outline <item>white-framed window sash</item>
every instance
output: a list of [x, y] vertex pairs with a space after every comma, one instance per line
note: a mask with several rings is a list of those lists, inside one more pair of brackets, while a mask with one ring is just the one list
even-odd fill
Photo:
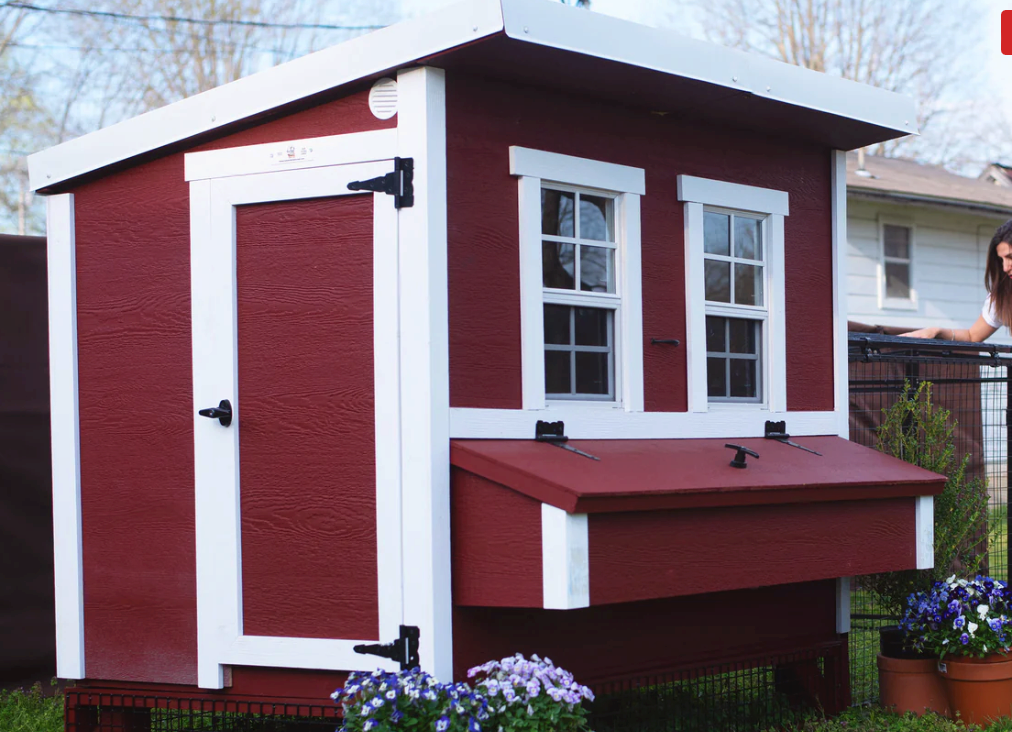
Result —
[[[640, 244], [640, 197], [645, 191], [645, 177], [642, 169], [520, 147], [510, 146], [510, 172], [519, 180], [522, 393], [524, 410], [546, 410], [557, 404], [568, 408], [584, 406], [595, 409], [643, 410], [642, 306]], [[615, 242], [615, 293], [591, 293], [545, 288], [543, 284], [542, 241], [558, 238], [542, 236], [541, 206], [543, 182], [548, 187], [606, 197], [613, 199]], [[544, 313], [545, 303], [614, 309], [612, 340], [612, 374], [613, 398], [607, 400], [546, 399]], [[603, 242], [594, 242], [595, 246], [612, 246]]]
[[[757, 410], [781, 412], [786, 410], [786, 373], [784, 219], [789, 213], [787, 192], [683, 175], [678, 176], [678, 198], [685, 203], [686, 345], [688, 363], [687, 376], [688, 411], [697, 413], [725, 410]], [[765, 251], [763, 276], [765, 307], [708, 303], [705, 297], [704, 250], [704, 216], [706, 211], [751, 215], [761, 219], [762, 240]], [[742, 317], [762, 321], [760, 381], [762, 401], [712, 401], [708, 396], [707, 371], [706, 317], [708, 313], [724, 317]]]
[[[878, 276], [878, 291], [879, 307], [883, 309], [914, 310], [918, 309], [917, 292], [914, 282], [915, 225], [911, 219], [901, 217], [879, 216], [877, 224], [879, 249]], [[889, 296], [888, 281], [890, 268], [906, 268], [908, 297]], [[906, 230], [906, 257], [901, 253], [887, 251], [887, 228]]]

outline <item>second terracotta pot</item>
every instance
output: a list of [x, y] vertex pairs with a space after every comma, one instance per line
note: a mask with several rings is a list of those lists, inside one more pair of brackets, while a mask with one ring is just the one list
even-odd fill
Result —
[[945, 682], [950, 707], [965, 723], [984, 725], [999, 718], [1012, 716], [1012, 658], [996, 654], [982, 659], [946, 656], [938, 665], [939, 673]]
[[892, 658], [879, 654], [877, 658], [879, 673], [880, 702], [883, 707], [892, 708], [901, 713], [908, 711], [920, 716], [930, 711], [950, 717], [948, 698], [944, 682], [937, 670], [937, 659], [914, 659]]

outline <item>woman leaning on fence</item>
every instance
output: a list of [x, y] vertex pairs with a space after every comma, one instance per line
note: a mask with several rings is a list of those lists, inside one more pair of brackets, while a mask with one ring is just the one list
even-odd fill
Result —
[[929, 327], [902, 334], [911, 337], [938, 339], [954, 341], [979, 342], [984, 341], [1003, 325], [1012, 325], [1012, 218], [997, 228], [988, 248], [985, 273], [985, 284], [989, 294], [984, 303], [981, 314], [972, 326], [966, 329]]

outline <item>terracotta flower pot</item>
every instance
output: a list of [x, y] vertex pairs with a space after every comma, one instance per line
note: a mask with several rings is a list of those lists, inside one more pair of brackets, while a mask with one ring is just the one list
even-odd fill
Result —
[[883, 707], [893, 708], [898, 712], [912, 712], [919, 717], [929, 710], [950, 718], [948, 699], [944, 683], [937, 670], [938, 659], [915, 659], [893, 658], [878, 654], [880, 702]]
[[946, 656], [938, 665], [939, 673], [945, 682], [950, 708], [954, 713], [958, 713], [965, 723], [983, 725], [1000, 717], [1012, 717], [1012, 657], [995, 654], [982, 659]]

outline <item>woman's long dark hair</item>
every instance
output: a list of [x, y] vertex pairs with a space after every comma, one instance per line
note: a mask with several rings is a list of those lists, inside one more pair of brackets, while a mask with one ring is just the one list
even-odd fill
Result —
[[1012, 324], [1012, 279], [1004, 273], [1002, 261], [997, 252], [997, 246], [1003, 242], [1012, 246], [1012, 218], [997, 228], [988, 249], [985, 273], [985, 284], [987, 291], [993, 299], [995, 312], [1001, 322], [1007, 326]]

